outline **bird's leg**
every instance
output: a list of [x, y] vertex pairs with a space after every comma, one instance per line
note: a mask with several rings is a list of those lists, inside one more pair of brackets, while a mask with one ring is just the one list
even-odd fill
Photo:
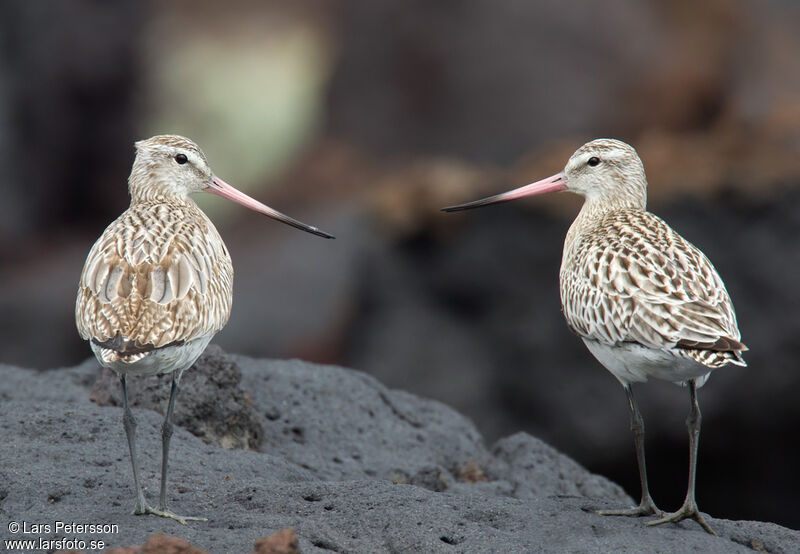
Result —
[[171, 390], [167, 409], [162, 427], [162, 470], [160, 486], [159, 505], [159, 509], [166, 511], [166, 494], [169, 446], [173, 430], [172, 418], [178, 387], [174, 373], [171, 384]]
[[659, 516], [663, 514], [656, 506], [649, 492], [646, 468], [644, 442], [644, 422], [633, 394], [630, 383], [624, 386], [628, 400], [630, 411], [630, 427], [634, 434], [636, 454], [637, 458], [640, 480], [642, 495], [641, 500], [638, 506], [630, 509], [608, 510], [602, 510], [597, 512], [601, 515], [644, 516], [654, 514]]
[[162, 427], [162, 469], [159, 499], [159, 504], [157, 509], [147, 507], [147, 513], [173, 519], [183, 524], [188, 520], [201, 521], [207, 521], [207, 518], [180, 516], [175, 514], [168, 510], [166, 504], [167, 473], [168, 469], [168, 461], [170, 440], [173, 432], [172, 416], [177, 395], [180, 375], [177, 371], [172, 376], [171, 390], [167, 409], [164, 421]]
[[134, 511], [134, 514], [144, 514], [148, 509], [139, 477], [139, 472], [137, 460], [137, 454], [135, 438], [136, 432], [136, 421], [129, 406], [126, 381], [126, 377], [123, 373], [120, 378], [123, 396], [124, 409], [123, 420], [123, 425], [125, 430], [130, 452], [137, 499]]
[[698, 509], [695, 497], [696, 471], [700, 429], [702, 419], [696, 392], [696, 381], [693, 379], [688, 381], [691, 398], [691, 409], [686, 421], [689, 434], [689, 475], [687, 493], [683, 505], [679, 510], [660, 519], [646, 523], [651, 526], [669, 522], [678, 522], [688, 518], [695, 519], [702, 528], [712, 535], [717, 535], [707, 523]]

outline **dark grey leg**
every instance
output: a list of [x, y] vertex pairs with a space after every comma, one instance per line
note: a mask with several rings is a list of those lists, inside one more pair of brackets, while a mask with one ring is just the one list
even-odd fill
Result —
[[207, 521], [207, 518], [197, 517], [179, 516], [168, 510], [166, 504], [167, 475], [168, 469], [168, 462], [170, 441], [173, 431], [172, 417], [179, 386], [180, 373], [172, 373], [172, 379], [171, 390], [167, 409], [162, 427], [162, 468], [159, 499], [159, 504], [157, 509], [147, 508], [147, 513], [173, 519], [183, 524], [188, 520], [201, 521]]
[[707, 523], [698, 509], [695, 496], [696, 471], [700, 429], [702, 419], [696, 392], [696, 380], [688, 380], [691, 398], [691, 409], [686, 421], [689, 434], [689, 476], [687, 492], [684, 503], [679, 510], [658, 520], [650, 522], [646, 525], [657, 525], [668, 522], [678, 522], [684, 519], [691, 518], [696, 520], [704, 530], [713, 535], [717, 535]]
[[650, 495], [648, 484], [645, 458], [644, 437], [644, 422], [632, 392], [631, 384], [624, 385], [630, 409], [630, 427], [634, 434], [636, 454], [637, 458], [640, 480], [642, 497], [640, 503], [637, 507], [629, 509], [611, 510], [602, 510], [597, 512], [601, 515], [644, 516], [653, 514], [662, 515], [662, 513], [656, 506]]
[[159, 510], [166, 511], [166, 492], [167, 482], [168, 460], [170, 440], [173, 432], [173, 426], [171, 421], [178, 389], [178, 384], [173, 373], [170, 396], [166, 413], [162, 428], [162, 470], [159, 500]]
[[126, 381], [126, 377], [123, 373], [120, 378], [122, 390], [124, 407], [123, 423], [129, 447], [137, 499], [134, 511], [134, 514], [146, 514], [147, 506], [141, 483], [139, 476], [139, 470], [137, 460], [137, 453], [135, 437], [136, 433], [136, 421], [129, 406]]

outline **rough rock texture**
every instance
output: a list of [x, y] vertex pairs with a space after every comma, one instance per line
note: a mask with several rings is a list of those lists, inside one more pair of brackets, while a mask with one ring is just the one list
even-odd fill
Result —
[[[173, 422], [210, 444], [231, 448], [259, 449], [263, 440], [263, 429], [262, 424], [253, 407], [253, 400], [241, 386], [242, 375], [238, 365], [216, 345], [210, 345], [192, 370], [184, 372], [180, 382], [178, 396], [173, 414]], [[165, 414], [171, 387], [171, 375], [161, 375], [150, 378], [128, 378], [128, 394], [130, 406], [150, 409]], [[123, 406], [120, 379], [112, 371], [104, 369], [90, 392], [90, 400], [101, 406]]]
[[[89, 401], [89, 390], [98, 370], [93, 359], [73, 368], [45, 372], [0, 366], [0, 445], [0, 518], [4, 521], [1, 539], [38, 537], [37, 533], [11, 535], [5, 522], [50, 523], [57, 521], [118, 524], [117, 532], [72, 537], [106, 541], [106, 548], [145, 544], [156, 532], [178, 537], [208, 552], [251, 552], [257, 539], [286, 528], [294, 528], [301, 552], [530, 552], [560, 550], [590, 552], [642, 552], [665, 551], [743, 552], [753, 549], [789, 553], [800, 549], [800, 533], [773, 524], [709, 519], [721, 537], [709, 536], [692, 522], [649, 529], [639, 519], [600, 517], [593, 510], [632, 502], [618, 486], [584, 469], [537, 439], [521, 433], [502, 440], [488, 450], [471, 422], [445, 405], [387, 388], [361, 372], [294, 361], [266, 361], [233, 356], [264, 427], [263, 451], [228, 450], [206, 443], [179, 427], [172, 438], [169, 501], [177, 513], [208, 516], [209, 522], [184, 525], [166, 519], [132, 515], [133, 488], [119, 407], [101, 407]], [[147, 409], [136, 409], [143, 478], [151, 501], [158, 489], [161, 415]]]

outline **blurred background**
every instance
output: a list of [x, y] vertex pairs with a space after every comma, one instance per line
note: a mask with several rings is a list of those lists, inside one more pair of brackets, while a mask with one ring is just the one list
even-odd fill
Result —
[[[563, 238], [581, 202], [569, 195], [552, 195], [462, 214], [442, 214], [437, 209], [524, 184], [559, 171], [576, 147], [599, 136], [624, 139], [639, 149], [650, 180], [650, 208], [707, 253], [723, 276], [737, 309], [750, 367], [719, 369], [699, 394], [704, 420], [698, 480], [699, 506], [717, 518], [769, 520], [799, 529], [800, 427], [800, 286], [800, 4], [792, 0], [614, 0], [610, 1], [356, 0], [112, 2], [0, 2], [0, 362], [44, 369], [76, 364], [91, 354], [75, 332], [73, 310], [78, 277], [90, 245], [128, 203], [126, 184], [136, 140], [160, 133], [185, 134], [201, 144], [217, 175], [266, 203], [338, 236], [327, 242], [215, 198], [199, 198], [229, 246], [236, 272], [233, 316], [215, 341], [229, 351], [263, 357], [295, 357], [359, 368], [389, 385], [441, 400], [470, 416], [490, 441], [524, 429], [640, 495], [624, 391], [568, 330], [559, 309], [558, 276]], [[637, 390], [646, 423], [651, 490], [660, 507], [674, 510], [682, 500], [686, 483], [688, 391], [653, 381]]]

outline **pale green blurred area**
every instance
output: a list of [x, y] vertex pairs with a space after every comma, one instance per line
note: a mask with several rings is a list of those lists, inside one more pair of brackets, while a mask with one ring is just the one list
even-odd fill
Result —
[[[252, 20], [222, 22], [211, 32], [203, 27], [179, 26], [171, 16], [151, 20], [143, 34], [142, 41], [145, 80], [142, 95], [146, 106], [137, 132], [142, 138], [163, 133], [184, 135], [196, 141], [208, 156], [213, 172], [232, 185], [268, 204], [270, 184], [293, 162], [299, 152], [316, 137], [322, 119], [324, 92], [332, 67], [331, 49], [323, 32], [306, 21], [287, 19], [278, 23], [257, 17]], [[194, 198], [215, 219], [235, 217], [239, 207], [204, 194]]]

